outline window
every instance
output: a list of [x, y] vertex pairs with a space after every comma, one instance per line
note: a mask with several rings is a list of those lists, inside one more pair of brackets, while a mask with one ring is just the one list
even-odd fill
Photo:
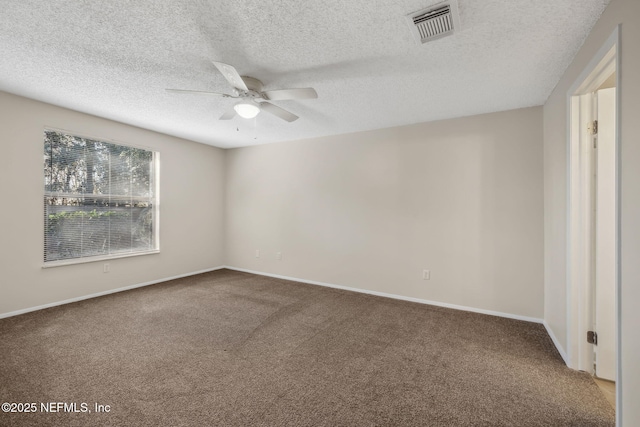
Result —
[[44, 256], [45, 266], [156, 252], [158, 248], [157, 230], [156, 175], [157, 153], [143, 149], [75, 136], [52, 130], [44, 130], [44, 211], [45, 239]]

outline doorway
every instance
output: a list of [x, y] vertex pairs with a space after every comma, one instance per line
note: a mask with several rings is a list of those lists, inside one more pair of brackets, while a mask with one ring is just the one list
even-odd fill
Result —
[[568, 361], [569, 367], [591, 373], [596, 378], [608, 381], [615, 390], [615, 407], [619, 409], [620, 395], [620, 347], [619, 248], [620, 240], [619, 217], [619, 146], [618, 138], [619, 92], [619, 29], [616, 29], [568, 92], [568, 230], [567, 309]]

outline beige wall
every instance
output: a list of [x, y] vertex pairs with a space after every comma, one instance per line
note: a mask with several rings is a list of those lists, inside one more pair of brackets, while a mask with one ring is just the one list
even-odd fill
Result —
[[[543, 317], [543, 250], [542, 107], [536, 107], [506, 112], [337, 136], [229, 150], [227, 154], [226, 265], [267, 273], [535, 318]], [[422, 280], [422, 269], [431, 269], [431, 281]], [[274, 253], [282, 251], [283, 259], [277, 260]], [[255, 249], [261, 249], [261, 258], [255, 258]]]
[[[0, 92], [0, 117], [1, 141], [0, 169], [1, 197], [0, 221], [3, 225], [0, 249], [0, 315], [69, 299], [216, 267], [223, 264], [223, 248], [224, 150], [160, 134]], [[161, 205], [160, 254], [110, 260], [111, 272], [103, 274], [101, 262], [43, 269], [43, 131], [45, 126], [93, 137], [110, 139], [127, 144], [146, 146], [161, 153]]]
[[567, 316], [566, 273], [566, 217], [567, 213], [566, 192], [567, 184], [566, 99], [568, 90], [616, 27], [621, 23], [621, 77], [619, 83], [621, 92], [620, 131], [621, 153], [621, 248], [622, 384], [622, 425], [630, 427], [640, 425], [640, 407], [637, 402], [640, 391], [640, 364], [637, 359], [640, 354], [640, 311], [637, 307], [640, 300], [640, 193], [640, 145], [637, 129], [637, 123], [640, 116], [640, 49], [638, 45], [640, 38], [640, 0], [612, 0], [544, 106], [544, 178], [545, 200], [545, 318], [564, 348], [568, 348], [566, 329]]

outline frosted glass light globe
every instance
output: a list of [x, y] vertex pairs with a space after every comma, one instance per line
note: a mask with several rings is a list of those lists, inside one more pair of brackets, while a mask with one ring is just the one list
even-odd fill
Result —
[[256, 117], [260, 110], [258, 106], [254, 103], [248, 102], [243, 102], [233, 106], [238, 115], [244, 118], [250, 119]]

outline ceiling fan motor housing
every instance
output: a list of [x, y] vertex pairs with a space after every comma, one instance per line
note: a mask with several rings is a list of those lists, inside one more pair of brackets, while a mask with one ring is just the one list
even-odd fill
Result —
[[254, 99], [258, 98], [260, 99], [264, 98], [262, 93], [263, 85], [261, 81], [255, 78], [247, 76], [240, 76], [249, 90], [245, 91], [241, 89], [235, 88], [239, 97], [246, 98], [250, 98]]

